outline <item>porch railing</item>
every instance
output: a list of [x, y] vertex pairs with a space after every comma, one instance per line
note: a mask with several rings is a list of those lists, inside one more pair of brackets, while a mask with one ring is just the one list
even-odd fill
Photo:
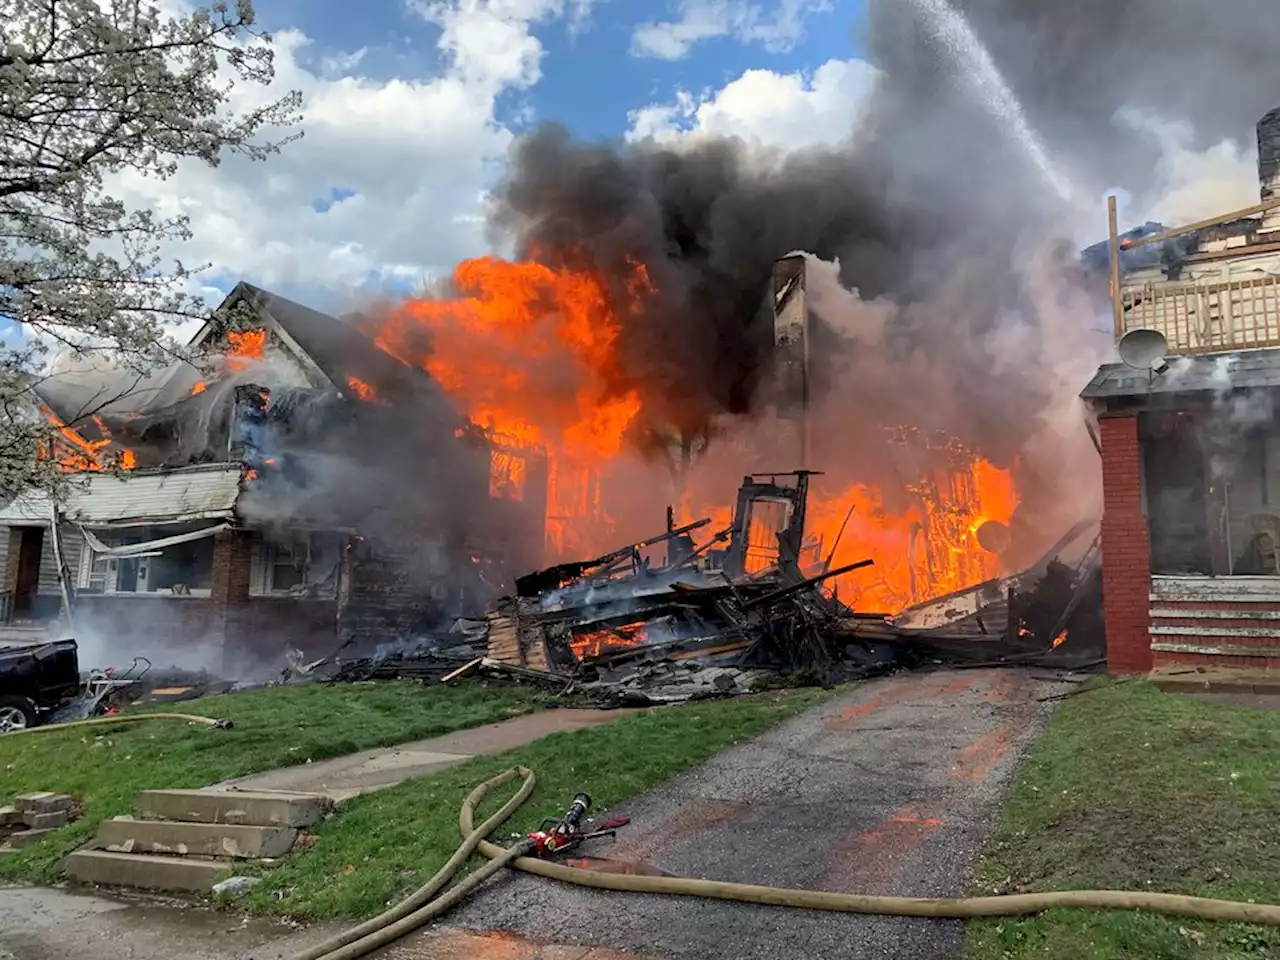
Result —
[[1123, 320], [1120, 335], [1135, 329], [1153, 329], [1165, 336], [1171, 354], [1188, 354], [1280, 346], [1280, 277], [1266, 276], [1224, 282], [1179, 284], [1149, 283], [1142, 286], [1122, 288], [1120, 295]]

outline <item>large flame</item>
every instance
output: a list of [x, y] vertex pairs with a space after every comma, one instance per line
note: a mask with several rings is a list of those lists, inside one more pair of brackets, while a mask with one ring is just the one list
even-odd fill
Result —
[[[534, 448], [548, 453], [548, 544], [550, 553], [560, 559], [597, 550], [612, 527], [601, 497], [600, 470], [622, 451], [629, 428], [641, 410], [641, 398], [618, 364], [616, 349], [622, 311], [638, 311], [651, 283], [643, 264], [631, 260], [622, 267], [625, 303], [615, 303], [615, 290], [597, 271], [586, 268], [555, 269], [538, 262], [510, 262], [490, 256], [459, 263], [451, 278], [457, 299], [410, 300], [371, 331], [380, 347], [405, 362], [426, 368], [477, 425], [487, 430], [509, 449]], [[498, 458], [497, 467], [510, 474], [509, 458]], [[495, 490], [508, 484], [494, 481]]]
[[887, 509], [883, 491], [857, 484], [835, 496], [811, 496], [807, 528], [834, 568], [868, 557], [876, 562], [872, 569], [842, 577], [837, 584], [841, 599], [861, 609], [892, 613], [906, 607], [980, 583], [1002, 573], [1000, 556], [983, 548], [978, 539], [978, 530], [989, 521], [1008, 525], [1019, 502], [1010, 472], [972, 455], [937, 471], [937, 475], [908, 486], [909, 505], [896, 511]]
[[130, 448], [111, 449], [113, 443], [112, 434], [100, 416], [95, 415], [90, 418], [98, 432], [98, 440], [89, 440], [83, 431], [69, 425], [60, 418], [46, 405], [41, 404], [40, 410], [58, 434], [50, 444], [41, 444], [39, 454], [41, 458], [54, 460], [62, 473], [97, 472], [114, 469], [130, 470], [136, 466], [136, 455]]
[[[453, 299], [411, 299], [368, 330], [382, 348], [407, 363], [427, 369], [471, 420], [501, 442], [503, 450], [492, 456], [490, 494], [516, 499], [523, 496], [524, 474], [509, 452], [535, 447], [549, 454], [547, 561], [585, 558], [616, 547], [607, 496], [610, 468], [626, 448], [628, 434], [644, 407], [644, 399], [621, 365], [617, 348], [623, 321], [642, 312], [653, 285], [643, 265], [630, 260], [620, 270], [620, 282], [609, 283], [594, 269], [484, 257], [461, 262], [452, 274]], [[929, 460], [946, 466], [906, 482], [895, 495], [858, 483], [839, 490], [814, 486], [809, 505], [807, 560], [840, 564], [869, 557], [876, 567], [848, 576], [838, 585], [842, 598], [862, 608], [889, 612], [984, 581], [1002, 572], [999, 557], [980, 546], [976, 533], [988, 520], [1008, 524], [1018, 503], [1012, 477], [954, 442], [948, 440], [941, 454]], [[687, 519], [711, 515], [716, 532], [730, 525], [732, 490], [724, 490], [722, 503], [681, 504]], [[609, 631], [581, 639], [579, 654], [628, 639]]]

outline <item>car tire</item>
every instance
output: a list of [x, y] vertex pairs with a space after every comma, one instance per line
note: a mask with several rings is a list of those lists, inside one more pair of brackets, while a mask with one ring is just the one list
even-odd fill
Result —
[[34, 727], [38, 724], [39, 716], [34, 702], [25, 697], [9, 695], [0, 695], [0, 737], [6, 733]]

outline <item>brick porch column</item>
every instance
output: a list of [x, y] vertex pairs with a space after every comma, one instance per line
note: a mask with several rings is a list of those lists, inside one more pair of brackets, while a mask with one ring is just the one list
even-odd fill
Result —
[[214, 617], [221, 635], [224, 669], [230, 664], [234, 649], [243, 642], [243, 618], [238, 615], [249, 599], [251, 576], [251, 544], [249, 534], [240, 530], [230, 530], [215, 535], [212, 584], [210, 598], [215, 606]]
[[249, 597], [251, 553], [250, 539], [246, 531], [230, 530], [215, 535], [215, 540], [211, 597], [215, 601], [225, 604], [247, 601]]
[[1114, 674], [1142, 673], [1151, 670], [1149, 599], [1151, 578], [1149, 526], [1143, 508], [1141, 458], [1137, 414], [1100, 419], [1099, 424], [1101, 437], [1104, 495], [1104, 512], [1101, 530], [1104, 611], [1109, 671]]

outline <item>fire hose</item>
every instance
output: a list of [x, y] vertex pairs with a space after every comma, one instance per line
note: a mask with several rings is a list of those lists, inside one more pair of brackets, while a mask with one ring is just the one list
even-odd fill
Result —
[[8, 732], [3, 736], [7, 738], [27, 734], [35, 734], [87, 726], [129, 723], [150, 720], [181, 720], [205, 726], [223, 729], [229, 729], [233, 726], [230, 720], [174, 713], [145, 713], [139, 714], [106, 716], [65, 723], [52, 723], [42, 726], [32, 727]]
[[[291, 960], [355, 960], [415, 930], [449, 910], [473, 890], [506, 867], [581, 886], [615, 891], [678, 895], [848, 913], [955, 919], [1028, 915], [1055, 908], [1143, 910], [1170, 916], [1280, 926], [1280, 906], [1150, 892], [1103, 890], [1068, 891], [965, 898], [919, 898], [863, 895], [781, 888], [679, 877], [606, 874], [571, 867], [530, 856], [538, 846], [532, 835], [509, 849], [490, 842], [485, 838], [519, 808], [532, 792], [537, 779], [533, 771], [517, 765], [478, 785], [462, 804], [458, 819], [464, 842], [434, 877], [407, 898], [384, 913], [295, 956]], [[490, 792], [520, 777], [524, 781], [516, 794], [477, 828], [474, 824], [475, 810]], [[436, 896], [459, 868], [478, 848], [490, 861], [442, 895]]]

